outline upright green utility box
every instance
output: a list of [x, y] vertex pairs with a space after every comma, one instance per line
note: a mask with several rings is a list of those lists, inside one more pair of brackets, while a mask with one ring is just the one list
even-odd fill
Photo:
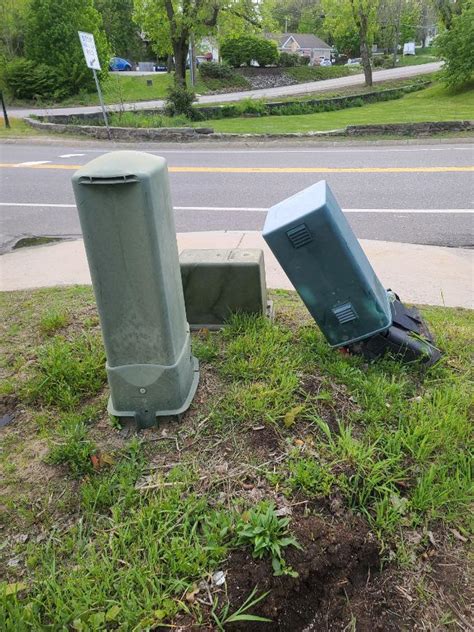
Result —
[[191, 354], [189, 327], [186, 318], [175, 229], [166, 162], [163, 158], [136, 151], [117, 151], [99, 157], [79, 169], [72, 178], [73, 186], [102, 329], [107, 361], [106, 367], [111, 393], [108, 408], [110, 413], [119, 417], [134, 417], [139, 428], [155, 425], [157, 416], [179, 415], [189, 407], [196, 390], [199, 377], [197, 361]]

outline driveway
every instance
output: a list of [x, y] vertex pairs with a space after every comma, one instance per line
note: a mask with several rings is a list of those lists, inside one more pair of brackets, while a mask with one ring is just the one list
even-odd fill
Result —
[[[245, 98], [270, 98], [286, 96], [299, 95], [316, 92], [339, 89], [344, 87], [362, 85], [364, 84], [364, 75], [362, 73], [351, 76], [279, 87], [222, 94], [205, 95], [198, 98], [199, 103], [206, 104], [238, 101]], [[408, 78], [441, 70], [442, 62], [435, 62], [427, 64], [375, 71], [373, 75], [374, 83], [389, 80]], [[100, 108], [96, 106], [83, 106], [81, 107], [55, 108], [25, 108], [19, 109], [9, 108], [8, 112], [11, 117], [22, 118], [32, 114], [40, 115], [57, 114], [75, 114], [100, 112]], [[162, 108], [164, 100], [155, 100], [124, 104], [125, 109], [134, 110]], [[112, 105], [107, 108], [111, 110], [118, 109], [120, 105]]]

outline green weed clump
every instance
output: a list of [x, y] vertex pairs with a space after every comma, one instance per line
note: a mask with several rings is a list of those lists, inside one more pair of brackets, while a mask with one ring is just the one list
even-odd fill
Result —
[[221, 426], [227, 423], [258, 422], [276, 423], [296, 404], [299, 385], [297, 370], [304, 365], [304, 355], [299, 347], [295, 345], [292, 332], [284, 327], [274, 325], [265, 318], [246, 315], [233, 315], [222, 335], [227, 343], [223, 360], [219, 365], [219, 372], [230, 384], [225, 396], [212, 415], [213, 422]]
[[273, 571], [276, 576], [288, 574], [294, 576], [298, 575], [287, 566], [283, 557], [283, 550], [290, 545], [302, 549], [295, 537], [290, 534], [289, 529], [290, 518], [277, 516], [274, 504], [261, 503], [258, 507], [244, 514], [236, 526], [237, 540], [237, 545], [252, 547], [252, 554], [254, 558], [261, 559], [266, 556], [271, 557]]
[[122, 112], [120, 113], [112, 113], [110, 116], [110, 125], [120, 127], [145, 128], [182, 127], [189, 127], [191, 123], [190, 119], [183, 115], [167, 116], [164, 114], [147, 114], [136, 112]]
[[74, 477], [79, 477], [92, 472], [93, 470], [91, 458], [96, 449], [94, 444], [88, 438], [88, 429], [86, 423], [75, 415], [71, 415], [70, 418], [64, 420], [62, 430], [55, 439], [54, 444], [49, 453], [47, 459], [50, 464], [66, 464]]
[[89, 333], [83, 333], [70, 340], [58, 335], [49, 342], [37, 350], [37, 360], [33, 370], [33, 375], [23, 388], [23, 392], [29, 402], [58, 407], [63, 410], [71, 410], [82, 400], [96, 394], [102, 387], [106, 381], [105, 366], [105, 356], [102, 341], [99, 334]]
[[54, 309], [51, 309], [44, 313], [41, 318], [40, 323], [40, 331], [45, 335], [49, 336], [61, 329], [65, 327], [69, 324], [69, 315], [66, 311]]

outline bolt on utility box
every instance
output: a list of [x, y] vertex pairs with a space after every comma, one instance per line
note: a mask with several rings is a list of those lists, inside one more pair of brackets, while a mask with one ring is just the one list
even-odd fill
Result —
[[198, 328], [217, 329], [223, 326], [232, 313], [265, 314], [267, 310], [267, 299], [263, 251], [259, 249], [185, 249], [180, 254], [180, 264], [187, 318], [192, 329]]
[[108, 409], [111, 414], [121, 417], [135, 417], [139, 428], [155, 425], [157, 416], [178, 415], [188, 408], [196, 390], [199, 376], [197, 362], [191, 353], [189, 326], [186, 319], [176, 237], [166, 162], [163, 158], [136, 151], [117, 151], [98, 157], [79, 169], [72, 178], [74, 191], [101, 324], [107, 359], [106, 367], [111, 393]]
[[345, 346], [388, 329], [393, 324], [388, 295], [376, 275], [328, 185], [324, 180], [271, 207], [268, 212], [263, 231], [264, 238], [331, 346]]

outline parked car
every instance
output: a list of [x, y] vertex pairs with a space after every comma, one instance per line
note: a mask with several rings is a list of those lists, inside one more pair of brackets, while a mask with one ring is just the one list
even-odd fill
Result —
[[132, 66], [130, 62], [122, 58], [117, 57], [113, 57], [109, 63], [109, 71], [128, 71], [132, 70]]
[[320, 60], [320, 64], [319, 65], [323, 67], [328, 67], [332, 66], [332, 63], [330, 59], [329, 59], [324, 58]]
[[350, 58], [345, 65], [348, 66], [357, 65], [361, 65], [361, 58]]

